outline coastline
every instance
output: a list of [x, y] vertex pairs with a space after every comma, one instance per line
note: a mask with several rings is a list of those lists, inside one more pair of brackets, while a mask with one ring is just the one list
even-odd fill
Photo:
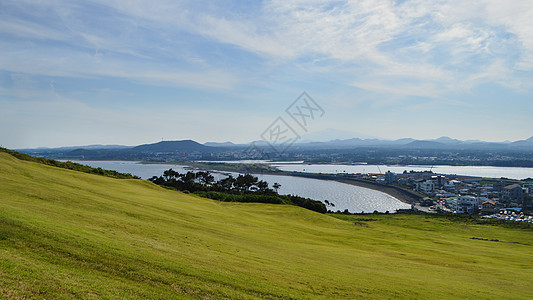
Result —
[[[395, 198], [404, 203], [409, 204], [413, 204], [421, 201], [424, 197], [412, 191], [396, 186], [383, 184], [371, 181], [346, 177], [339, 177], [334, 175], [309, 173], [290, 172], [273, 169], [261, 169], [259, 170], [252, 170], [251, 174], [266, 174], [286, 176], [300, 177], [324, 180], [331, 180], [360, 187], [366, 188], [384, 193]], [[213, 166], [205, 167], [207, 166], [190, 165], [194, 167], [205, 170], [216, 170], [222, 172], [238, 172], [243, 170], [227, 167], [221, 170]]]
[[424, 197], [421, 195], [414, 192], [397, 186], [391, 185], [387, 185], [375, 182], [360, 179], [343, 177], [339, 178], [339, 177], [333, 175], [329, 175], [306, 173], [302, 173], [280, 174], [279, 173], [275, 175], [286, 175], [290, 176], [310, 178], [322, 180], [331, 180], [360, 187], [366, 188], [382, 192], [391, 196], [407, 204], [413, 204], [421, 201]]
[[396, 186], [388, 186], [376, 184], [368, 182], [358, 181], [355, 179], [347, 179], [343, 180], [336, 180], [336, 181], [357, 186], [366, 188], [382, 192], [391, 196], [407, 204], [412, 204], [416, 203], [421, 201], [424, 197], [413, 192]]
[[[244, 172], [258, 175], [263, 174], [301, 177], [322, 180], [332, 180], [342, 183], [378, 191], [386, 194], [404, 203], [411, 205], [418, 203], [424, 198], [424, 196], [405, 188], [395, 185], [384, 184], [373, 181], [355, 178], [351, 177], [339, 176], [331, 174], [308, 173], [283, 171], [271, 166], [263, 164], [236, 164], [214, 163], [201, 163], [181, 162], [180, 165], [191, 167], [198, 170], [225, 172], [233, 172], [240, 173]], [[160, 164], [162, 163], [148, 163], [146, 164]], [[139, 162], [145, 164], [147, 162]]]
[[398, 186], [382, 184], [372, 181], [346, 177], [340, 177], [330, 174], [326, 174], [306, 173], [282, 171], [276, 168], [253, 165], [244, 166], [236, 164], [210, 164], [200, 163], [192, 164], [188, 163], [187, 165], [198, 169], [223, 172], [242, 172], [244, 170], [248, 171], [252, 174], [266, 174], [288, 176], [300, 177], [324, 180], [331, 180], [360, 187], [366, 188], [384, 193], [395, 198], [404, 203], [413, 205], [412, 204], [420, 202], [425, 197], [412, 191]]

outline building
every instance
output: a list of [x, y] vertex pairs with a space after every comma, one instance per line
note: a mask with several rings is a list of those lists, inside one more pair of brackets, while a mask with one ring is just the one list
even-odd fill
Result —
[[495, 213], [496, 209], [496, 205], [495, 201], [488, 200], [490, 201], [486, 201], [482, 202], [481, 207], [481, 214], [487, 215]]
[[431, 180], [418, 180], [416, 183], [416, 189], [427, 194], [432, 193], [435, 189], [435, 185], [433, 181]]
[[396, 174], [389, 171], [388, 170], [385, 174], [385, 183], [390, 184], [396, 182], [398, 180], [398, 176]]
[[478, 204], [478, 200], [476, 197], [472, 196], [458, 196], [453, 203], [452, 206], [453, 211], [459, 214], [473, 214], [478, 212], [479, 211]]
[[512, 203], [521, 204], [523, 199], [523, 190], [521, 186], [517, 184], [511, 184], [513, 185], [508, 185], [504, 187], [503, 187], [502, 191], [501, 200], [504, 204], [509, 205]]
[[501, 181], [499, 182], [497, 182], [493, 183], [492, 188], [493, 186], [493, 191], [500, 193], [502, 192], [503, 188], [506, 185]]
[[435, 184], [438, 188], [442, 188], [446, 183], [446, 177], [442, 175], [438, 175], [436, 176], [432, 176], [432, 180], [436, 183]]
[[524, 184], [522, 187], [524, 191], [525, 192], [530, 195], [533, 195], [533, 184]]

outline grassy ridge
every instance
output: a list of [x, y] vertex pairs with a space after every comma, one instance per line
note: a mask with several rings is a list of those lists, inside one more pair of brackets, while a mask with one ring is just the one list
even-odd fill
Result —
[[3, 152], [8, 154], [21, 160], [29, 161], [47, 165], [51, 166], [93, 174], [101, 175], [115, 178], [124, 179], [140, 179], [140, 178], [131, 174], [127, 173], [122, 173], [112, 170], [105, 170], [101, 168], [95, 168], [85, 165], [69, 161], [65, 162], [61, 162], [56, 160], [43, 158], [44, 157], [36, 157], [26, 154], [4, 148], [0, 147], [0, 153]]
[[[533, 276], [533, 235], [531, 230], [515, 229], [414, 215], [366, 216], [338, 216], [340, 219], [292, 206], [219, 202], [164, 189], [142, 180], [120, 180], [51, 167], [17, 159], [5, 153], [0, 154], [0, 297], [41, 297], [45, 298], [96, 297], [126, 298], [137, 297], [162, 298], [177, 297], [252, 298], [471, 298], [531, 298], [533, 293], [530, 287]], [[500, 240], [496, 242], [470, 239], [473, 237]]]

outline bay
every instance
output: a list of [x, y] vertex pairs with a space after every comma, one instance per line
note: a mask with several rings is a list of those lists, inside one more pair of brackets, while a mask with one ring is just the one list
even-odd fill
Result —
[[[347, 209], [351, 212], [371, 212], [375, 211], [384, 212], [388, 211], [393, 212], [399, 209], [405, 209], [410, 208], [409, 204], [404, 203], [397, 199], [387, 194], [374, 190], [333, 181], [280, 175], [253, 174], [261, 180], [268, 182], [271, 188], [274, 183], [282, 184], [278, 192], [281, 194], [290, 194], [322, 201], [324, 204], [327, 200], [335, 205], [326, 207], [330, 210], [336, 211], [338, 210], [343, 211]], [[192, 170], [190, 167], [176, 164], [145, 164], [133, 161], [72, 161], [74, 162], [87, 165], [134, 175], [141, 177], [143, 179], [148, 179], [154, 176], [160, 176], [166, 170], [171, 168], [179, 173], [183, 173]], [[229, 174], [236, 176], [236, 173], [212, 171], [217, 180]]]

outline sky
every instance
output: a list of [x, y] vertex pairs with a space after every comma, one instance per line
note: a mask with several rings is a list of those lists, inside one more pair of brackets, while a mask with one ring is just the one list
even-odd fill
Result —
[[[320, 1], [312, 0], [228, 1], [132, 0], [78, 1], [0, 0], [0, 146], [11, 148], [49, 147], [97, 144], [137, 145], [165, 140], [230, 141], [241, 143], [261, 139], [280, 119], [299, 136], [315, 132], [351, 132], [355, 137], [406, 138], [429, 139], [447, 136], [459, 139], [479, 139], [489, 141], [520, 140], [533, 136], [533, 4], [531, 0], [414, 1]], [[315, 111], [307, 110], [307, 122], [302, 127], [291, 111], [302, 92]]]

